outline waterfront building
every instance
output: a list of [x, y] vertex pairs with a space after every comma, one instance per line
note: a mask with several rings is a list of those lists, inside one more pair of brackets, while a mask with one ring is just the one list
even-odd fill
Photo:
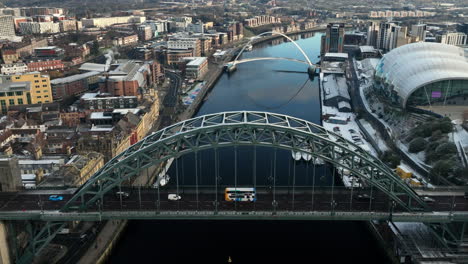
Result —
[[420, 42], [409, 44], [395, 49], [386, 54], [380, 61], [376, 67], [374, 88], [387, 96], [391, 102], [398, 104], [402, 107], [422, 105], [429, 105], [435, 102], [443, 102], [450, 98], [468, 95], [468, 61], [464, 55], [464, 50], [459, 47], [439, 43]]
[[187, 78], [196, 79], [198, 80], [203, 78], [206, 73], [208, 70], [208, 61], [206, 57], [185, 57], [187, 58], [183, 58], [183, 61], [187, 62], [185, 66], [185, 73]]
[[343, 52], [344, 44], [344, 36], [345, 34], [344, 23], [331, 23], [327, 25], [326, 33], [322, 38], [322, 42], [324, 45], [322, 46], [322, 50], [321, 54], [330, 53], [341, 53]]
[[145, 22], [146, 18], [145, 17], [133, 16], [125, 16], [121, 17], [111, 17], [97, 18], [83, 19], [81, 20], [82, 24], [82, 26], [87, 27], [95, 27], [104, 28], [110, 26], [114, 24], [135, 23], [141, 23]]

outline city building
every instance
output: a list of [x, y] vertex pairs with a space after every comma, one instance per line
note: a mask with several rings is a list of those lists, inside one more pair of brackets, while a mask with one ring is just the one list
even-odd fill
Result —
[[426, 37], [426, 34], [427, 28], [426, 24], [418, 24], [416, 25], [412, 25], [411, 30], [411, 36], [413, 36], [417, 38], [417, 41], [425, 41]]
[[101, 92], [110, 94], [113, 96], [137, 96], [142, 93], [142, 90], [152, 86], [156, 79], [154, 69], [159, 64], [156, 62], [144, 62], [131, 60], [120, 63], [115, 69], [105, 73], [101, 79], [99, 86]]
[[46, 46], [48, 47], [44, 47], [36, 48], [34, 50], [34, 55], [37, 57], [62, 57], [64, 54], [64, 50], [58, 47], [54, 46]]
[[9, 75], [12, 74], [24, 73], [28, 71], [28, 66], [24, 63], [15, 63], [11, 64], [2, 64], [1, 67], [1, 74]]
[[467, 44], [467, 34], [459, 32], [454, 32], [456, 33], [449, 33], [442, 35], [441, 39], [441, 43], [444, 44], [459, 46], [463, 46]]
[[432, 104], [432, 103], [445, 100], [449, 98], [468, 95], [468, 61], [464, 55], [464, 50], [459, 47], [439, 43], [420, 42], [409, 44], [395, 49], [386, 54], [377, 65], [375, 75], [375, 90], [384, 93], [393, 103], [399, 104], [402, 107]]
[[85, 93], [80, 99], [80, 103], [83, 109], [96, 110], [124, 109], [136, 108], [138, 105], [138, 101], [137, 96], [110, 96], [109, 94], [91, 93]]
[[137, 44], [139, 39], [137, 34], [128, 34], [130, 35], [119, 36], [121, 37], [116, 37], [112, 40], [112, 44], [115, 46], [125, 46], [135, 44]]
[[78, 187], [85, 183], [94, 173], [104, 166], [104, 157], [102, 154], [92, 151], [90, 152], [72, 156], [69, 161], [58, 170], [53, 173], [44, 180], [39, 186], [44, 187], [50, 186], [51, 187], [61, 186], [74, 187]]
[[21, 105], [45, 103], [52, 102], [53, 100], [51, 89], [49, 76], [41, 74], [37, 72], [30, 73], [9, 75], [1, 75], [0, 78], [1, 81], [0, 86], [0, 105], [2, 113], [5, 114], [10, 106], [17, 105]]
[[0, 190], [3, 192], [14, 191], [19, 191], [22, 187], [21, 175], [18, 163], [18, 159], [14, 157], [8, 157], [2, 156], [0, 159]]
[[66, 67], [65, 66], [62, 60], [56, 59], [48, 59], [44, 60], [32, 60], [27, 62], [27, 70], [30, 71], [40, 71], [38, 72], [47, 71], [58, 70], [62, 70]]
[[13, 49], [2, 49], [2, 59], [5, 64], [12, 64], [18, 61], [19, 59], [18, 53]]
[[59, 23], [49, 22], [21, 22], [20, 25], [20, 31], [23, 35], [36, 34], [50, 34], [59, 33], [60, 31], [60, 27]]
[[187, 62], [185, 66], [185, 74], [187, 78], [195, 79], [198, 80], [202, 79], [208, 70], [208, 61], [206, 57], [188, 57], [182, 59], [186, 62]]
[[59, 23], [60, 32], [77, 31], [81, 30], [82, 28], [82, 23], [81, 21], [73, 20], [60, 20]]
[[5, 37], [10, 37], [15, 36], [15, 32], [14, 21], [12, 16], [2, 16], [4, 15], [0, 16], [0, 38]]
[[111, 17], [97, 18], [83, 19], [81, 20], [83, 28], [84, 27], [95, 27], [104, 28], [115, 24], [134, 23], [140, 24], [141, 23], [145, 22], [146, 18], [145, 17], [133, 16], [124, 16], [122, 17]]
[[261, 16], [256, 16], [252, 18], [245, 19], [244, 21], [244, 25], [248, 27], [257, 27], [270, 24], [277, 24], [281, 23], [281, 19], [273, 16], [263, 15]]
[[201, 56], [201, 44], [199, 39], [198, 38], [188, 37], [178, 36], [174, 36], [169, 38], [167, 45], [168, 50], [185, 50], [185, 51], [189, 50], [193, 50], [193, 56], [197, 57]]
[[100, 73], [91, 71], [84, 73], [70, 76], [62, 78], [55, 79], [51, 81], [52, 88], [52, 92], [54, 100], [58, 100], [66, 98], [73, 96], [79, 96], [90, 90], [89, 89], [91, 84], [93, 89], [97, 86], [92, 84], [97, 84], [99, 80]]
[[377, 37], [377, 41], [375, 47], [384, 51], [387, 52], [395, 48], [408, 44], [410, 40], [407, 36], [407, 27], [402, 27], [392, 22], [380, 22], [379, 29]]
[[344, 23], [332, 23], [327, 25], [326, 33], [322, 38], [321, 54], [330, 53], [341, 53], [343, 52], [344, 42], [344, 38], [345, 32], [344, 27]]
[[145, 25], [141, 25], [137, 27], [137, 29], [139, 40], [143, 42], [152, 39], [154, 35], [152, 30], [150, 26]]

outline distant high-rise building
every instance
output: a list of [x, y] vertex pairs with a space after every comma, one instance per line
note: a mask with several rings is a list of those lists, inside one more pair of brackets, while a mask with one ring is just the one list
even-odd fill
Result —
[[459, 32], [454, 32], [456, 33], [449, 33], [442, 35], [441, 42], [441, 43], [445, 44], [458, 46], [462, 46], [467, 44], [467, 34]]
[[0, 37], [8, 37], [15, 36], [15, 32], [14, 21], [12, 16], [0, 16]]
[[378, 33], [377, 38], [376, 48], [381, 49], [385, 51], [389, 51], [397, 47], [407, 44], [406, 33], [407, 35], [407, 28], [399, 26], [393, 22], [380, 22], [379, 29]]
[[327, 25], [326, 35], [323, 37], [325, 38], [321, 49], [322, 51], [322, 55], [329, 52], [336, 53], [341, 53], [343, 52], [344, 42], [344, 38], [345, 32], [344, 27], [344, 23], [331, 23]]
[[372, 21], [368, 23], [367, 40], [367, 45], [376, 47], [377, 43], [377, 38], [379, 30], [379, 26], [378, 22]]
[[417, 37], [419, 41], [425, 41], [426, 37], [426, 31], [427, 27], [426, 24], [418, 24], [416, 25], [412, 25], [411, 30], [411, 36], [416, 37]]

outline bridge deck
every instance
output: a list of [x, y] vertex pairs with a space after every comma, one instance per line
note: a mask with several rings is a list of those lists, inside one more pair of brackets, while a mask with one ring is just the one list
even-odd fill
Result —
[[[260, 218], [283, 219], [322, 219], [361, 220], [388, 219], [391, 211], [393, 221], [427, 221], [442, 222], [460, 219], [468, 220], [468, 201], [462, 196], [449, 196], [435, 192], [430, 197], [436, 201], [430, 204], [431, 212], [422, 212], [408, 213], [405, 209], [398, 206], [392, 208], [392, 203], [384, 193], [374, 193], [372, 200], [358, 197], [359, 194], [370, 194], [368, 189], [356, 190], [341, 188], [332, 190], [328, 188], [319, 188], [312, 190], [286, 188], [282, 187], [274, 192], [268, 188], [258, 188], [256, 202], [229, 202], [224, 200], [224, 188], [219, 188], [217, 193], [213, 188], [199, 188], [198, 192], [193, 188], [182, 188], [178, 190], [182, 198], [180, 201], [168, 201], [168, 194], [177, 193], [175, 189], [156, 190], [151, 188], [137, 189], [122, 189], [130, 194], [129, 198], [122, 199], [114, 193], [106, 194], [103, 199], [103, 203], [94, 204], [84, 212], [59, 212], [65, 203], [71, 198], [73, 194], [60, 194], [64, 199], [60, 201], [49, 201], [49, 194], [9, 193], [0, 193], [0, 219], [8, 220], [15, 219], [68, 220], [96, 220], [116, 218], [134, 219], [205, 218], [246, 218], [253, 219]], [[80, 205], [78, 200], [75, 204]]]

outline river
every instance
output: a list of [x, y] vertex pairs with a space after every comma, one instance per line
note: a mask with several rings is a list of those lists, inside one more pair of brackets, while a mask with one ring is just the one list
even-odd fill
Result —
[[[388, 262], [364, 223], [354, 222], [345, 222], [267, 221], [131, 221], [107, 263], [228, 263], [229, 256], [233, 263], [383, 263]], [[223, 74], [196, 115], [227, 111], [248, 110], [274, 112], [298, 117], [315, 123], [320, 124], [320, 105], [318, 79], [311, 81], [306, 73], [307, 65], [295, 62], [278, 60], [252, 62], [239, 65], [233, 74]], [[257, 148], [257, 172], [253, 173], [252, 148], [248, 147], [220, 149], [220, 184], [227, 186], [234, 183], [234, 177], [239, 185], [251, 186], [254, 174], [259, 185], [271, 184], [273, 150], [268, 148]], [[198, 170], [198, 183], [204, 185], [214, 184], [214, 151], [204, 151], [198, 154], [199, 159], [196, 165], [194, 155], [183, 156], [178, 162], [180, 185], [194, 185], [194, 168]], [[292, 161], [290, 151], [277, 150], [277, 174], [276, 185], [287, 185], [291, 184], [291, 172], [296, 171], [296, 185], [310, 186], [314, 176], [307, 164]], [[252, 51], [243, 54], [243, 58], [256, 57], [284, 57], [305, 60], [293, 43], [278, 39], [271, 42], [258, 44]], [[306, 33], [293, 37], [313, 62], [317, 62], [320, 51], [320, 33]], [[332, 178], [327, 167], [317, 167], [315, 182], [321, 185], [329, 185]], [[237, 151], [238, 167], [234, 169], [234, 151]], [[175, 175], [174, 165], [167, 174]]]

